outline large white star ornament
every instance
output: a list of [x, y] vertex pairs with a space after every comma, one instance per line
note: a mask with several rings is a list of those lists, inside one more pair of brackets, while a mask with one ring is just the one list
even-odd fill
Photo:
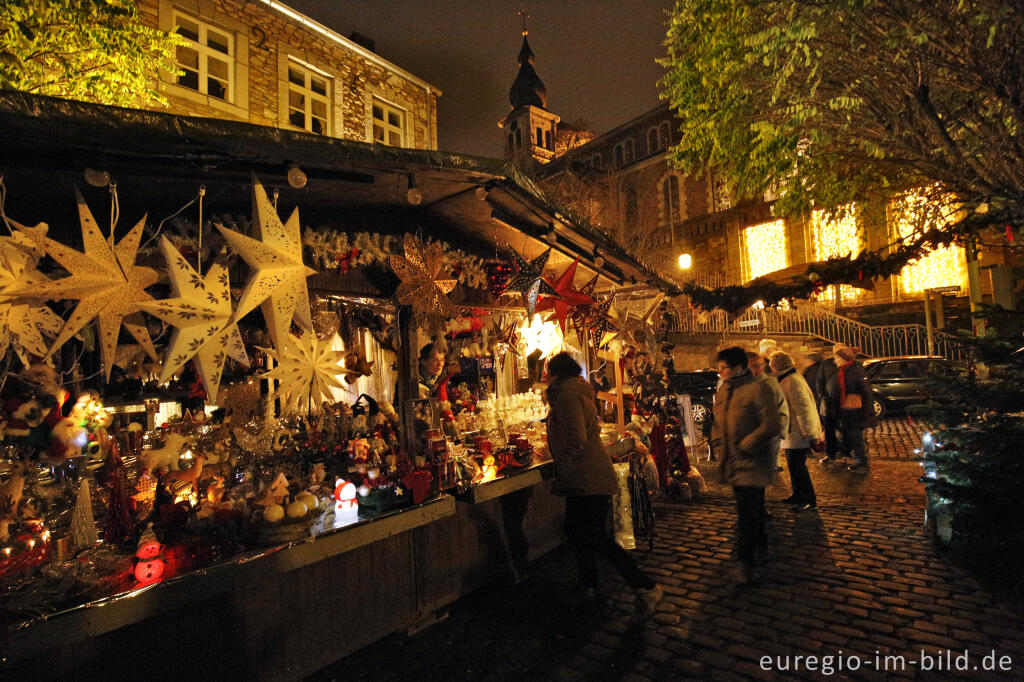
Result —
[[286, 222], [282, 223], [262, 184], [253, 178], [253, 213], [258, 226], [259, 239], [254, 239], [217, 224], [217, 227], [228, 243], [254, 271], [244, 290], [236, 310], [236, 318], [240, 318], [260, 305], [275, 347], [286, 341], [293, 318], [303, 329], [312, 330], [312, 320], [306, 278], [317, 272], [303, 264], [302, 247], [298, 209], [294, 210]]
[[262, 374], [261, 378], [279, 380], [277, 394], [280, 398], [282, 414], [297, 415], [319, 412], [324, 401], [335, 402], [330, 388], [344, 388], [338, 379], [342, 375], [358, 373], [344, 368], [345, 351], [331, 349], [333, 337], [321, 340], [313, 332], [306, 332], [300, 338], [289, 334], [277, 350], [265, 349], [279, 364], [270, 371]]
[[175, 327], [164, 364], [161, 381], [166, 381], [193, 356], [210, 401], [215, 403], [226, 358], [230, 357], [244, 366], [250, 365], [232, 310], [227, 267], [216, 261], [204, 277], [200, 276], [168, 239], [162, 237], [160, 246], [167, 263], [173, 298], [151, 301], [139, 305], [145, 310]]
[[24, 285], [12, 293], [39, 296], [53, 300], [76, 299], [80, 301], [50, 348], [48, 355], [52, 354], [95, 318], [98, 324], [102, 363], [107, 381], [114, 363], [118, 334], [122, 326], [130, 333], [153, 360], [158, 358], [140, 309], [140, 304], [153, 299], [145, 290], [157, 281], [158, 275], [153, 269], [134, 265], [146, 217], [142, 218], [116, 245], [112, 245], [102, 233], [77, 187], [76, 192], [85, 253], [73, 250], [47, 236], [44, 241], [46, 252], [71, 274], [60, 280]]

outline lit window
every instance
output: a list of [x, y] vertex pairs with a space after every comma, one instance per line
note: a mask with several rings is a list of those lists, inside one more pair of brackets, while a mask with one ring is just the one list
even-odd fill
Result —
[[[373, 142], [393, 146], [404, 146], [405, 132], [405, 111], [387, 104], [375, 98], [372, 103], [373, 133]], [[521, 132], [516, 129], [516, 138], [517, 146], [521, 146]]]
[[681, 222], [683, 218], [682, 211], [682, 204], [680, 196], [680, 189], [678, 176], [671, 174], [665, 178], [662, 188], [662, 199], [665, 222], [671, 225]]
[[288, 119], [290, 124], [298, 128], [321, 135], [330, 134], [331, 84], [328, 78], [296, 63], [288, 63]]
[[234, 40], [232, 35], [189, 17], [175, 13], [175, 25], [177, 33], [187, 40], [187, 44], [176, 47], [176, 65], [183, 73], [177, 77], [177, 85], [229, 102], [233, 100], [234, 72]]
[[[861, 249], [861, 240], [857, 220], [856, 206], [849, 205], [836, 218], [828, 219], [826, 210], [817, 210], [812, 213], [811, 220], [812, 236], [816, 262], [838, 257], [856, 256]], [[856, 297], [863, 293], [861, 289], [848, 285], [840, 285], [840, 294], [843, 299]], [[834, 296], [834, 287], [829, 287], [817, 295], [820, 300], [832, 300]]]
[[[906, 294], [921, 293], [930, 288], [949, 286], [965, 287], [967, 272], [963, 247], [951, 245], [932, 250], [928, 254], [904, 267], [899, 276], [900, 290]], [[950, 224], [956, 221], [960, 208], [951, 206], [952, 202], [933, 203], [921, 190], [905, 193], [890, 205], [890, 215], [894, 220], [896, 237], [906, 239], [912, 237], [916, 232]]]
[[782, 219], [747, 227], [742, 233], [746, 267], [746, 279], [749, 281], [788, 266], [787, 239], [785, 221]]

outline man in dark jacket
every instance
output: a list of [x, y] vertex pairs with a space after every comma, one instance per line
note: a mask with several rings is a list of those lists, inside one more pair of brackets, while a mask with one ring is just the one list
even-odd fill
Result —
[[[807, 355], [813, 363], [803, 371], [803, 375], [812, 391], [819, 412], [824, 433], [825, 447], [825, 456], [819, 461], [823, 464], [831, 464], [836, 462], [839, 449], [839, 440], [837, 436], [840, 427], [838, 406], [831, 410], [828, 401], [828, 383], [838, 370], [836, 362], [833, 358], [823, 359], [820, 352], [812, 352]], [[835, 348], [842, 347], [838, 343]]]
[[729, 347], [717, 353], [717, 366], [723, 381], [715, 399], [715, 419], [712, 436], [716, 451], [720, 457], [722, 482], [732, 485], [737, 507], [737, 545], [739, 565], [735, 576], [741, 584], [750, 582], [754, 576], [754, 567], [758, 553], [767, 554], [765, 488], [773, 483], [776, 476], [775, 454], [771, 443], [781, 432], [778, 404], [771, 386], [765, 381], [756, 379], [748, 368], [747, 354], [741, 347]]

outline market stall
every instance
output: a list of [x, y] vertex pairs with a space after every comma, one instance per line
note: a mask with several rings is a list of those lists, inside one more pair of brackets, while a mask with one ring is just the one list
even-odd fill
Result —
[[545, 357], [566, 349], [597, 377], [610, 365], [608, 442], [624, 438], [631, 390], [619, 366], [625, 349], [659, 350], [654, 333], [664, 282], [597, 232], [566, 219], [512, 169], [465, 157], [373, 146], [240, 124], [170, 116], [4, 93], [0, 98], [0, 140], [8, 153], [1, 179], [7, 236], [0, 237], [0, 321], [4, 325], [3, 446], [0, 452], [0, 584], [8, 624], [3, 663], [13, 672], [41, 678], [133, 667], [139, 676], [170, 669], [219, 676], [292, 677], [308, 673], [389, 633], [427, 621], [437, 609], [496, 578], [523, 579], [527, 561], [561, 542], [561, 502], [550, 494], [541, 384]]

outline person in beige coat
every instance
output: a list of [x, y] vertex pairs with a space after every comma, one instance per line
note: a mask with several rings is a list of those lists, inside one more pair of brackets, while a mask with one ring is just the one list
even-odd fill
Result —
[[643, 620], [650, 616], [663, 596], [663, 589], [640, 569], [631, 555], [616, 542], [608, 529], [607, 520], [612, 496], [619, 488], [610, 457], [601, 440], [597, 414], [596, 399], [593, 389], [581, 375], [581, 368], [569, 354], [564, 352], [556, 355], [549, 361], [548, 370], [550, 381], [547, 396], [550, 409], [547, 421], [548, 445], [556, 468], [552, 492], [566, 497], [564, 528], [567, 540], [575, 555], [582, 592], [581, 599], [589, 601], [597, 599], [598, 573], [595, 559], [597, 554], [604, 556], [618, 571], [636, 594], [635, 620]]
[[817, 509], [817, 497], [805, 462], [813, 449], [820, 451], [824, 448], [824, 435], [813, 393], [804, 377], [797, 372], [791, 357], [788, 353], [777, 351], [770, 356], [770, 364], [774, 375], [777, 379], [788, 405], [789, 418], [788, 431], [784, 436], [781, 445], [786, 454], [793, 495], [782, 501], [796, 505], [797, 511], [813, 511]]
[[740, 347], [730, 347], [719, 352], [717, 358], [718, 369], [723, 380], [715, 399], [715, 420], [711, 437], [722, 460], [721, 469], [722, 482], [732, 485], [737, 507], [737, 550], [739, 565], [735, 576], [742, 583], [750, 582], [754, 576], [754, 567], [759, 556], [764, 557], [768, 553], [766, 523], [765, 488], [775, 482], [776, 472], [772, 440], [780, 434], [780, 414], [773, 390], [766, 382], [756, 379], [748, 368], [747, 353]]

